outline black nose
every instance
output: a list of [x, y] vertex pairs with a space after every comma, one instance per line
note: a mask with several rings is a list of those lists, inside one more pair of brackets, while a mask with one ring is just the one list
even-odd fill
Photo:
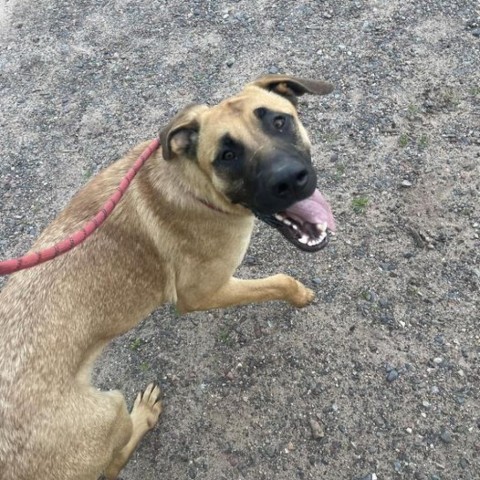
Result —
[[273, 196], [285, 200], [295, 199], [300, 196], [309, 182], [309, 173], [304, 165], [294, 163], [278, 167], [273, 173], [272, 171], [270, 179], [268, 182], [268, 188]]

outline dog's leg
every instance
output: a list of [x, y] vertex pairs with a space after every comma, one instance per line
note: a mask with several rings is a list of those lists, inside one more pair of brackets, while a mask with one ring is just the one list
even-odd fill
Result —
[[113, 459], [105, 471], [105, 476], [108, 480], [112, 480], [116, 479], [120, 471], [125, 465], [144, 435], [155, 426], [162, 411], [162, 406], [159, 399], [160, 395], [160, 389], [153, 384], [150, 384], [143, 393], [139, 393], [134, 403], [130, 416], [132, 424], [132, 433], [128, 442]]
[[244, 280], [231, 277], [228, 282], [215, 292], [201, 295], [196, 295], [195, 298], [182, 298], [180, 295], [176, 306], [182, 314], [190, 311], [205, 310], [217, 308], [223, 308], [235, 305], [239, 305], [274, 300], [284, 300], [299, 308], [305, 307], [314, 299], [314, 292], [290, 276], [283, 274], [279, 274], [270, 277], [254, 280]]

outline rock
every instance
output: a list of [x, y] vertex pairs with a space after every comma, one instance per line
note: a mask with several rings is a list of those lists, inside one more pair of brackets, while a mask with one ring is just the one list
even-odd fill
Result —
[[428, 480], [426, 475], [423, 473], [419, 471], [416, 471], [414, 474], [414, 479], [417, 480]]
[[480, 28], [476, 28], [471, 31], [471, 32], [475, 37], [479, 38], [480, 36]]
[[381, 298], [383, 299], [380, 299], [378, 303], [381, 308], [387, 308], [389, 305], [389, 301], [387, 299]]
[[368, 32], [372, 30], [372, 28], [373, 28], [371, 23], [367, 21], [365, 21], [362, 25], [361, 29], [363, 30], [361, 31]]
[[270, 445], [266, 447], [265, 450], [266, 455], [271, 458], [275, 457], [277, 450], [273, 445]]
[[401, 182], [401, 186], [405, 188], [408, 188], [412, 186], [414, 184], [408, 180], [404, 180]]
[[379, 297], [374, 291], [368, 291], [366, 294], [366, 300], [371, 301], [369, 302], [374, 302], [378, 301]]
[[231, 58], [227, 59], [226, 63], [227, 67], [231, 67], [234, 64], [235, 60], [232, 56]]
[[312, 433], [312, 437], [316, 440], [323, 438], [325, 434], [323, 427], [315, 420], [314, 419], [310, 419], [310, 425]]
[[392, 382], [398, 379], [399, 375], [398, 371], [394, 369], [392, 369], [387, 375], [387, 381], [391, 383]]
[[447, 430], [443, 430], [440, 435], [441, 440], [446, 444], [450, 444], [452, 441], [452, 437], [449, 431]]
[[316, 277], [317, 278], [313, 278], [312, 281], [315, 285], [320, 285], [322, 282], [320, 278]]

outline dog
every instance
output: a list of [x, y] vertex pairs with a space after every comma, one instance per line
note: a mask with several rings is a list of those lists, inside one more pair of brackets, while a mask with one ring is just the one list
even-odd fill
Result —
[[[146, 432], [154, 427], [162, 410], [159, 388], [153, 383], [137, 396], [130, 414], [120, 391], [100, 392], [91, 385], [90, 374], [93, 361], [111, 339], [128, 331], [157, 307], [170, 301], [181, 313], [282, 299], [301, 309], [312, 301], [314, 293], [296, 280], [284, 274], [253, 280], [238, 279], [232, 276], [244, 256], [250, 240], [255, 215], [277, 229], [297, 247], [314, 253], [324, 247], [335, 226], [330, 206], [316, 188], [317, 181], [310, 154], [311, 144], [297, 113], [297, 99], [301, 94], [329, 94], [333, 88], [328, 82], [307, 80], [283, 75], [268, 75], [246, 85], [240, 93], [214, 106], [192, 105], [179, 112], [160, 133], [161, 147], [147, 161], [110, 217], [97, 232], [75, 249], [47, 263], [12, 275], [0, 295], [0, 479], [5, 480], [82, 480], [115, 479]], [[98, 211], [137, 157], [149, 143], [143, 143], [92, 179], [36, 240], [35, 251], [54, 244], [78, 229]]]

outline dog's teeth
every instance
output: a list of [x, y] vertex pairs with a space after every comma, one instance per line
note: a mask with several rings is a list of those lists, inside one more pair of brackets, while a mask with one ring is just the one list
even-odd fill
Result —
[[306, 235], [303, 235], [302, 237], [298, 239], [299, 242], [303, 244], [307, 244], [307, 243], [309, 239], [310, 238]]
[[326, 232], [327, 228], [327, 223], [325, 222], [321, 223], [316, 224], [317, 229], [322, 232]]
[[274, 216], [277, 220], [282, 221], [284, 220], [284, 216], [280, 214], [275, 214]]
[[326, 237], [327, 236], [327, 232], [325, 231], [323, 231], [323, 232], [318, 239], [318, 243], [322, 242]]
[[285, 224], [288, 226], [291, 226], [292, 224], [292, 222], [290, 220], [286, 219], [284, 219], [283, 222]]
[[294, 223], [291, 223], [292, 228], [297, 231], [299, 230], [298, 226]]

